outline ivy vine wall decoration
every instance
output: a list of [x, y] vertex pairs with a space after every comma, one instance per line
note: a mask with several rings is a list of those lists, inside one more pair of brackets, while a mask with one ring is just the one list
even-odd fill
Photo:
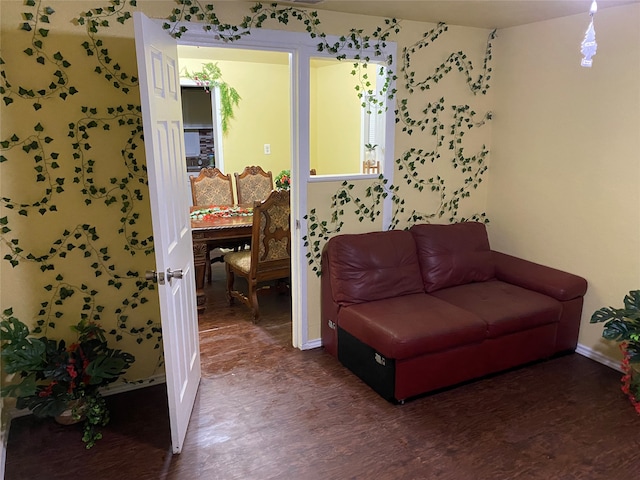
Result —
[[[281, 7], [275, 2], [265, 7], [262, 3], [256, 3], [250, 10], [250, 14], [245, 16], [241, 23], [237, 25], [222, 22], [216, 13], [213, 3], [204, 5], [196, 0], [176, 0], [177, 5], [162, 27], [177, 39], [187, 32], [184, 22], [200, 22], [204, 31], [213, 32], [226, 43], [236, 41], [250, 34], [252, 29], [258, 29], [270, 23], [286, 25], [291, 21], [297, 21], [312, 38], [318, 40], [317, 48], [319, 52], [327, 52], [334, 55], [337, 60], [345, 60], [348, 56], [343, 52], [347, 49], [358, 51], [352, 58], [354, 62], [352, 74], [357, 75], [361, 80], [360, 85], [356, 87], [358, 97], [363, 101], [363, 106], [380, 110], [385, 105], [378, 99], [387, 96], [392, 99], [396, 91], [390, 87], [392, 81], [396, 79], [392, 68], [386, 68], [384, 76], [385, 80], [377, 93], [377, 97], [372, 97], [373, 93], [368, 75], [362, 72], [364, 67], [371, 59], [365, 52], [372, 50], [377, 57], [382, 57], [382, 51], [391, 35], [400, 31], [400, 27], [396, 19], [386, 19], [383, 27], [379, 26], [367, 36], [362, 29], [351, 28], [347, 35], [342, 35], [337, 42], [331, 43], [327, 42], [327, 34], [320, 29], [321, 22], [317, 11], [310, 11], [294, 7]], [[390, 67], [392, 58], [386, 58], [385, 63]]]
[[[353, 213], [361, 223], [366, 218], [373, 222], [381, 215], [381, 202], [390, 195], [395, 206], [390, 228], [397, 228], [401, 223], [408, 227], [417, 222], [443, 221], [454, 222], [471, 220], [489, 222], [484, 212], [476, 213], [467, 218], [458, 215], [460, 205], [482, 181], [488, 167], [486, 160], [489, 152], [484, 145], [475, 155], [465, 156], [463, 138], [467, 129], [482, 127], [493, 115], [488, 111], [479, 120], [475, 111], [468, 105], [449, 105], [453, 113], [453, 121], [446, 126], [440, 116], [446, 110], [444, 97], [428, 103], [422, 111], [423, 117], [416, 120], [409, 111], [409, 102], [445, 79], [452, 70], [464, 75], [471, 93], [485, 95], [490, 87], [493, 31], [489, 34], [481, 73], [474, 79], [472, 62], [463, 51], [453, 52], [425, 78], [418, 80], [411, 66], [412, 57], [420, 50], [428, 46], [449, 30], [446, 24], [440, 23], [414, 44], [403, 49], [401, 70], [407, 97], [398, 101], [395, 121], [403, 123], [402, 133], [411, 135], [415, 129], [431, 134], [435, 141], [435, 148], [430, 151], [419, 148], [411, 148], [395, 161], [408, 186], [421, 192], [426, 188], [439, 196], [439, 206], [432, 212], [421, 212], [415, 209], [406, 215], [407, 204], [400, 185], [392, 185], [383, 175], [365, 190], [367, 201], [351, 194], [355, 185], [346, 181], [332, 197], [330, 220], [319, 218], [315, 208], [311, 208], [307, 216], [309, 232], [304, 238], [309, 265], [320, 276], [320, 260], [322, 247], [330, 237], [341, 232], [344, 224], [345, 208], [348, 204], [353, 206]], [[250, 34], [252, 28], [262, 28], [268, 21], [287, 25], [291, 20], [300, 22], [311, 37], [318, 40], [317, 51], [333, 53], [339, 61], [346, 59], [345, 48], [362, 52], [372, 46], [377, 56], [393, 35], [400, 32], [400, 23], [395, 19], [385, 19], [385, 27], [377, 27], [369, 36], [361, 29], [352, 29], [337, 42], [331, 45], [327, 40], [327, 34], [320, 29], [320, 20], [317, 12], [291, 7], [280, 8], [276, 2], [267, 6], [257, 3], [239, 25], [224, 23], [218, 17], [212, 4], [202, 5], [198, 0], [177, 0], [178, 5], [162, 26], [178, 39], [188, 30], [184, 22], [196, 21], [202, 23], [204, 31], [213, 31], [225, 42], [232, 42]], [[440, 151], [449, 136], [448, 150], [452, 151], [451, 166], [467, 175], [452, 193], [443, 176], [432, 173], [451, 167], [437, 165], [424, 175], [417, 167], [432, 164], [446, 155]], [[384, 84], [378, 95], [393, 98], [398, 92], [389, 86], [396, 78], [391, 68], [387, 68]], [[367, 76], [362, 74], [363, 84], [355, 88], [360, 99], [373, 93], [368, 87]], [[355, 55], [354, 74], [372, 58], [360, 53]], [[379, 111], [382, 103], [374, 101]], [[391, 65], [392, 59], [386, 58], [387, 65]]]
[[[142, 128], [136, 76], [124, 72], [120, 64], [113, 59], [105, 43], [96, 35], [113, 21], [123, 26], [132, 17], [129, 9], [137, 3], [115, 0], [106, 6], [75, 13], [76, 18], [58, 17], [56, 2], [25, 0], [22, 5], [3, 6], [3, 16], [13, 15], [13, 24], [20, 20], [18, 32], [7, 30], [8, 20], [3, 21], [4, 48], [0, 62], [0, 94], [2, 98], [2, 135], [0, 139], [2, 178], [0, 225], [3, 268], [1, 319], [16, 317], [33, 326], [36, 334], [74, 338], [68, 327], [83, 319], [90, 319], [103, 325], [112, 336], [112, 341], [124, 344], [121, 349], [141, 351], [148, 361], [132, 368], [130, 381], [154, 377], [162, 363], [161, 334], [155, 286], [144, 279], [144, 270], [153, 267], [153, 239], [150, 233], [147, 179], [142, 138]], [[63, 31], [72, 19], [77, 38], [88, 38], [79, 44], [60, 40]], [[33, 266], [39, 270], [41, 276], [33, 277]]]
[[[437, 84], [445, 81], [450, 72], [463, 75], [469, 90], [474, 95], [486, 95], [490, 87], [492, 51], [492, 42], [495, 37], [495, 30], [489, 33], [481, 72], [474, 79], [472, 62], [463, 51], [452, 52], [441, 64], [434, 67], [426, 77], [419, 79], [412, 67], [412, 59], [420, 50], [425, 49], [448, 30], [447, 25], [440, 23], [414, 44], [403, 48], [401, 72], [404, 83], [404, 98], [397, 98], [396, 121], [401, 127], [401, 134], [411, 136], [415, 133], [430, 136], [434, 145], [433, 149], [414, 147], [408, 149], [396, 160], [397, 172], [403, 178], [393, 186], [383, 175], [365, 190], [365, 200], [353, 195], [354, 183], [344, 182], [332, 198], [330, 221], [319, 218], [314, 207], [308, 213], [309, 231], [305, 239], [308, 261], [317, 275], [321, 275], [320, 264], [322, 247], [331, 236], [340, 233], [344, 224], [345, 208], [350, 204], [360, 223], [366, 219], [373, 222], [381, 215], [382, 200], [391, 196], [394, 207], [390, 228], [409, 227], [413, 224], [423, 222], [450, 223], [468, 221], [489, 222], [485, 212], [474, 213], [467, 218], [459, 215], [460, 204], [479, 187], [488, 168], [487, 159], [489, 152], [484, 144], [479, 151], [470, 156], [465, 153], [464, 136], [469, 130], [483, 126], [493, 117], [490, 111], [479, 117], [469, 104], [450, 104], [450, 122], [444, 120], [448, 103], [443, 96], [436, 100], [429, 100], [421, 110], [419, 118], [410, 112], [409, 106], [431, 97], [429, 93]], [[438, 196], [437, 207], [431, 211], [421, 211], [416, 208], [410, 208], [406, 198], [406, 188], [429, 192]], [[460, 183], [446, 182], [444, 172], [452, 168], [464, 175]]]
[[[102, 323], [123, 349], [133, 352], [138, 360], [129, 371], [132, 380], [151, 378], [162, 364], [161, 336], [158, 303], [154, 285], [145, 280], [142, 272], [154, 266], [149, 203], [131, 17], [135, 8], [159, 10], [158, 4], [140, 8], [135, 0], [90, 0], [71, 2], [24, 0], [3, 5], [2, 31], [4, 48], [0, 58], [0, 92], [1, 102], [0, 165], [2, 172], [2, 193], [0, 199], [0, 248], [3, 265], [1, 318], [16, 317], [47, 335], [69, 336], [68, 326], [85, 317]], [[461, 204], [473, 194], [487, 172], [487, 147], [469, 156], [464, 149], [467, 134], [491, 120], [490, 112], [478, 114], [468, 102], [457, 102], [431, 93], [456, 74], [463, 77], [471, 94], [485, 96], [490, 85], [492, 33], [489, 37], [481, 73], [476, 73], [466, 53], [458, 51], [446, 56], [423, 76], [414, 68], [415, 58], [446, 34], [448, 26], [441, 24], [401, 51], [399, 91], [391, 88], [395, 73], [387, 67], [386, 81], [378, 94], [396, 99], [397, 143], [412, 145], [396, 157], [396, 185], [383, 176], [368, 184], [364, 200], [353, 194], [354, 183], [344, 182], [331, 197], [331, 216], [321, 219], [312, 207], [307, 217], [309, 228], [305, 238], [310, 266], [318, 272], [321, 247], [330, 236], [343, 231], [344, 222], [354, 218], [362, 222], [380, 219], [382, 199], [391, 196], [394, 208], [391, 228], [402, 228], [419, 221], [450, 222], [467, 220], [459, 214]], [[231, 42], [256, 28], [294, 24], [318, 40], [318, 49], [344, 60], [344, 48], [359, 50], [354, 69], [371, 60], [363, 52], [379, 49], [399, 35], [402, 24], [394, 19], [381, 20], [384, 24], [368, 32], [353, 27], [334, 44], [327, 42], [317, 11], [257, 3], [237, 26], [220, 21], [212, 5], [189, 0], [161, 3], [167, 7], [165, 28], [176, 37], [187, 31], [180, 21], [196, 21]], [[437, 195], [438, 207], [426, 212], [411, 195]], [[362, 99], [371, 92], [364, 76], [357, 94]], [[462, 173], [461, 182], [448, 180], [451, 170]], [[468, 218], [486, 222], [486, 215], [480, 212]]]

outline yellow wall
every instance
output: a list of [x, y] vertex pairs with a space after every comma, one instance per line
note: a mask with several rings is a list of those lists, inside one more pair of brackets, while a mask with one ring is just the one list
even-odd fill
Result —
[[[410, 117], [415, 120], [428, 120], [423, 127], [413, 127], [413, 133], [404, 130], [406, 123], [403, 119], [396, 125], [395, 158], [399, 159], [411, 153], [408, 160], [416, 162], [418, 177], [425, 180], [434, 179], [434, 184], [440, 178], [446, 187], [439, 191], [430, 189], [431, 184], [426, 184], [423, 190], [416, 189], [403, 178], [407, 171], [396, 168], [394, 183], [401, 187], [401, 196], [406, 202], [406, 214], [401, 217], [400, 227], [411, 226], [410, 214], [414, 211], [424, 221], [432, 223], [446, 223], [471, 218], [486, 212], [487, 178], [491, 173], [491, 169], [480, 175], [481, 166], [474, 162], [470, 163], [471, 171], [463, 173], [461, 168], [453, 168], [453, 161], [457, 151], [449, 149], [449, 143], [452, 138], [451, 128], [455, 123], [453, 107], [468, 105], [475, 114], [471, 123], [483, 124], [472, 128], [464, 128], [463, 142], [455, 145], [463, 148], [462, 153], [465, 157], [479, 156], [485, 144], [490, 153], [486, 161], [491, 168], [493, 148], [490, 144], [492, 121], [480, 122], [492, 110], [497, 88], [493, 84], [493, 77], [488, 81], [489, 87], [485, 94], [471, 89], [465, 75], [454, 68], [438, 82], [430, 81], [428, 90], [422, 91], [415, 84], [435, 74], [437, 68], [458, 52], [462, 52], [473, 65], [472, 82], [478, 82], [490, 32], [485, 29], [448, 26], [448, 30], [427, 45], [411, 53], [408, 71], [414, 73], [414, 93], [408, 93], [403, 75], [399, 72], [397, 83], [398, 92], [396, 104], [406, 100]], [[398, 61], [402, 63], [402, 47], [419, 47], [424, 32], [436, 30], [436, 26], [404, 21], [398, 37]], [[444, 98], [444, 110], [437, 114], [439, 123], [432, 122], [435, 116], [428, 107], [434, 108]], [[430, 133], [434, 126], [443, 127], [437, 131], [445, 136], [443, 145], [439, 145], [436, 137]], [[477, 188], [465, 183], [466, 178], [478, 176], [480, 182]], [[458, 205], [457, 215], [453, 215], [449, 209], [456, 201]], [[493, 42], [494, 47], [504, 41], [499, 35]], [[461, 198], [460, 192], [470, 193], [468, 197]], [[423, 164], [417, 164], [420, 158], [425, 159]]]
[[[0, 103], [0, 140], [11, 142], [0, 150], [6, 161], [0, 163], [1, 218], [6, 218], [9, 230], [0, 237], [0, 312], [11, 307], [14, 316], [32, 326], [39, 320], [55, 323], [44, 332], [55, 338], [75, 338], [68, 326], [77, 324], [84, 312], [106, 328], [115, 347], [134, 353], [136, 359], [125, 378], [135, 381], [163, 374], [158, 301], [155, 287], [146, 285], [144, 272], [155, 268], [143, 144], [141, 129], [137, 80], [132, 80], [137, 74], [132, 21], [122, 25], [113, 18], [101, 39], [110, 59], [108, 63], [96, 55], [88, 56], [81, 44], [90, 40], [86, 28], [71, 22], [97, 2], [46, 2], [56, 12], [49, 15], [49, 22], [37, 25], [50, 31], [46, 37], [20, 29], [25, 13], [35, 13], [36, 9], [21, 2], [2, 2], [1, 25], [3, 70], [10, 84], [0, 96], [11, 98], [13, 103]], [[73, 290], [73, 296], [61, 300], [61, 287]], [[118, 86], [104, 76], [108, 69], [117, 76]], [[38, 149], [26, 152], [23, 147], [36, 141]], [[34, 92], [34, 97], [20, 93], [20, 87]], [[82, 310], [83, 298], [88, 298], [89, 309]], [[26, 48], [34, 49], [34, 55], [23, 53]], [[13, 268], [6, 257], [19, 262]], [[39, 52], [33, 42], [43, 41]], [[49, 85], [58, 85], [58, 89], [52, 92]], [[64, 60], [55, 58], [58, 51]], [[46, 90], [42, 98], [38, 90]]]
[[[290, 169], [291, 163], [290, 111], [290, 77], [288, 65], [252, 64], [231, 65], [232, 62], [221, 62], [220, 66], [228, 73], [228, 82], [241, 92], [242, 100], [237, 111], [233, 126], [224, 140], [225, 165], [227, 171], [242, 171], [246, 165], [267, 165], [275, 177], [281, 170]], [[272, 154], [264, 155], [264, 144], [270, 144]]]
[[588, 23], [588, 15], [579, 15], [503, 30], [496, 51], [496, 97], [488, 207], [491, 242], [494, 248], [584, 276], [589, 282], [583, 313], [579, 342], [587, 348], [611, 357], [619, 357], [618, 349], [601, 339], [602, 324], [589, 324], [590, 315], [601, 306], [620, 306], [627, 291], [640, 288], [640, 87], [640, 4], [621, 7], [602, 9], [595, 17], [597, 51], [591, 69], [580, 67], [580, 44]]
[[[132, 19], [118, 16], [138, 10], [157, 18], [166, 18], [177, 4], [172, 1], [139, 1], [136, 8], [123, 1], [115, 14], [92, 12], [92, 17], [109, 23], [94, 33], [88, 31], [86, 11], [106, 5], [98, 0], [71, 1], [51, 0], [45, 4], [55, 10], [46, 26], [49, 35], [39, 39], [36, 29], [20, 30], [25, 11], [38, 19], [42, 13], [22, 2], [2, 2], [2, 68], [12, 86], [3, 95], [15, 100], [10, 106], [0, 102], [0, 140], [5, 141], [16, 135], [20, 139], [0, 148], [7, 161], [0, 163], [2, 198], [0, 217], [8, 222], [0, 243], [1, 309], [13, 308], [13, 315], [32, 325], [39, 319], [54, 315], [56, 326], [49, 334], [70, 338], [68, 326], [78, 321], [78, 298], [89, 297], [99, 318], [119, 347], [132, 352], [137, 360], [126, 376], [131, 381], [143, 380], [162, 373], [162, 346], [158, 342], [159, 312], [155, 289], [144, 282], [144, 271], [155, 268], [143, 149]], [[237, 88], [243, 98], [224, 148], [229, 162], [242, 157], [239, 167], [264, 161], [263, 144], [271, 143], [271, 158], [281, 162], [272, 171], [289, 166], [289, 140], [280, 136], [289, 118], [289, 107], [284, 100], [269, 104], [268, 99], [288, 85], [283, 68], [256, 81], [257, 76], [240, 73], [221, 62], [225, 80]], [[442, 223], [485, 211], [485, 184], [464, 198], [458, 192], [465, 180], [452, 165], [455, 152], [447, 150], [448, 138], [437, 159], [416, 165], [416, 178], [445, 177], [447, 184], [443, 202], [438, 195], [435, 204], [428, 188], [421, 195], [412, 183], [405, 183], [396, 165], [397, 198], [406, 200], [405, 211], [399, 214], [399, 227], [409, 225], [414, 210], [424, 214], [423, 219]], [[427, 104], [445, 96], [445, 110], [440, 114], [444, 126], [452, 124], [451, 105], [467, 104], [483, 115], [491, 96], [471, 93], [463, 75], [453, 71], [430, 90], [408, 93], [399, 72], [397, 101], [407, 100], [412, 115], [418, 119]], [[482, 64], [488, 31], [480, 29], [451, 28], [428, 48], [422, 48], [412, 58], [417, 77], [431, 73], [453, 52], [464, 51], [476, 66]], [[321, 12], [321, 31], [340, 36], [357, 27], [371, 33], [385, 24], [382, 18]], [[428, 131], [410, 134], [397, 127], [395, 159], [434, 148], [434, 139]], [[312, 184], [307, 209], [318, 208], [319, 220], [331, 220], [331, 197], [340, 187], [339, 182]], [[400, 33], [389, 38], [399, 43], [398, 57], [404, 47], [418, 43], [435, 25], [404, 21]], [[340, 217], [345, 222], [341, 233], [381, 229], [380, 219], [359, 221], [351, 202]], [[225, 22], [240, 23], [253, 2], [216, 2], [216, 10]], [[311, 282], [306, 294], [309, 299], [309, 341], [319, 338], [318, 284]], [[279, 130], [256, 136], [255, 131], [241, 132], [244, 117], [255, 118], [255, 108], [263, 108], [269, 125], [277, 125]], [[45, 95], [38, 110], [33, 107], [34, 100], [18, 90], [20, 86], [37, 91], [59, 81], [55, 71], [61, 70], [65, 88]], [[55, 304], [60, 286], [70, 284], [78, 293], [58, 307], [63, 316], [56, 318], [54, 311], [39, 314], [42, 303]], [[466, 155], [477, 151], [481, 143], [488, 143], [489, 128], [472, 129], [465, 138]], [[38, 140], [45, 153], [43, 162], [24, 152], [21, 142], [32, 136]], [[302, 23], [291, 20], [287, 26], [272, 20], [265, 23], [264, 28], [306, 31]], [[28, 55], [23, 51], [33, 46], [34, 39], [43, 41], [42, 53], [46, 65], [38, 63], [39, 53]], [[373, 183], [371, 179], [354, 181], [353, 195], [364, 198], [364, 190]], [[39, 181], [35, 169], [45, 164], [45, 181]], [[454, 200], [459, 201], [459, 210], [446, 209]], [[19, 260], [13, 268], [6, 257]], [[33, 205], [46, 195], [46, 204]], [[237, 135], [245, 145], [234, 144]], [[85, 24], [73, 21], [84, 16]], [[58, 94], [67, 93], [65, 101]]]

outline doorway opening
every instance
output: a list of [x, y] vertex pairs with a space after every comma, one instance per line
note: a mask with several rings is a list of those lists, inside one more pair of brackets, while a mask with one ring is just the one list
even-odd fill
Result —
[[[230, 115], [226, 109], [219, 88], [211, 88], [209, 92], [202, 86], [196, 86], [194, 81], [181, 78], [187, 169], [187, 176], [197, 176], [201, 168], [214, 166], [233, 179], [235, 173], [239, 174], [248, 166], [258, 166], [266, 172], [270, 172], [274, 180], [285, 171], [291, 172], [293, 162], [291, 117], [292, 97], [290, 56], [289, 52], [233, 48], [206, 47], [189, 45], [178, 45], [178, 55], [181, 77], [187, 72], [202, 71], [205, 65], [214, 65], [221, 75], [220, 81], [236, 92], [240, 99]], [[212, 285], [205, 285], [205, 294], [207, 305], [200, 315], [200, 331], [208, 329], [212, 321], [211, 309], [215, 309], [221, 318], [229, 314], [229, 307], [226, 303], [225, 287], [224, 263], [212, 263]], [[259, 292], [259, 304], [273, 301], [269, 297], [278, 293], [275, 282]], [[237, 301], [232, 308], [238, 317], [247, 317], [248, 309]], [[290, 302], [287, 302], [289, 326], [292, 321]], [[222, 115], [226, 115], [226, 129], [221, 129]], [[242, 283], [244, 279], [239, 278], [235, 281]], [[241, 289], [246, 289], [246, 285], [240, 285]], [[189, 140], [193, 144], [190, 151]], [[278, 305], [282, 306], [282, 298]]]
[[[308, 196], [347, 181], [376, 178], [381, 174], [393, 181], [393, 141], [394, 127], [393, 102], [385, 95], [378, 99], [381, 111], [371, 112], [370, 101], [379, 95], [385, 72], [390, 69], [386, 59], [395, 58], [395, 44], [391, 42], [381, 51], [354, 51], [344, 48], [345, 59], [338, 61], [332, 53], [318, 51], [317, 41], [305, 33], [258, 29], [234, 42], [225, 42], [215, 35], [193, 26], [178, 39], [178, 50], [191, 49], [193, 59], [199, 56], [198, 50], [214, 49], [226, 83], [236, 86], [230, 70], [226, 71], [226, 61], [251, 60], [255, 65], [266, 61], [255, 62], [256, 56], [273, 56], [268, 62], [278, 64], [287, 74], [271, 84], [267, 77], [246, 73], [244, 80], [250, 79], [251, 87], [245, 92], [237, 88], [242, 98], [237, 113], [244, 116], [245, 97], [263, 86], [276, 89], [286, 85], [289, 89], [289, 100], [278, 102], [278, 108], [273, 107], [267, 123], [282, 127], [288, 121], [288, 148], [275, 146], [270, 138], [249, 136], [253, 158], [240, 160], [245, 165], [267, 158], [275, 159], [277, 154], [288, 152], [286, 162], [290, 165], [292, 245], [291, 259], [292, 329], [292, 346], [303, 350], [321, 346], [319, 331], [320, 320], [317, 293], [309, 292], [309, 286], [316, 288], [317, 279], [310, 269], [303, 238], [307, 230]], [[325, 108], [329, 98], [338, 106], [356, 103], [355, 127], [335, 129], [336, 123], [348, 117], [341, 112]], [[358, 56], [369, 59], [369, 71], [361, 70], [357, 76], [350, 74]], [[391, 200], [388, 196], [383, 202], [382, 215], [383, 228], [391, 223]], [[233, 153], [223, 138], [224, 165], [226, 173], [230, 172]], [[364, 97], [359, 98], [353, 84], [354, 79], [366, 88]], [[231, 120], [229, 137], [240, 132], [240, 123]], [[352, 84], [337, 88], [338, 71]], [[344, 145], [349, 151], [336, 150], [335, 145]], [[270, 96], [268, 90], [262, 94], [263, 101]], [[351, 160], [354, 165], [344, 170]], [[349, 101], [334, 101], [339, 97]], [[328, 87], [322, 90], [323, 80]], [[273, 168], [274, 177], [279, 172]], [[367, 145], [374, 147], [369, 152]], [[179, 53], [181, 65], [183, 55]]]

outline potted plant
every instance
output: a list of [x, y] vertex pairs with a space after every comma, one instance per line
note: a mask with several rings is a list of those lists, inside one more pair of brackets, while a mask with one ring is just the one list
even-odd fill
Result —
[[290, 176], [290, 170], [283, 170], [275, 177], [275, 183], [276, 189], [281, 190], [289, 190], [291, 181]]
[[376, 161], [376, 152], [377, 144], [372, 144], [369, 143], [365, 144], [365, 158], [366, 166], [371, 167], [375, 165]]
[[623, 353], [622, 368], [623, 372], [622, 383], [622, 390], [630, 399], [636, 410], [640, 415], [640, 289], [628, 293], [624, 299], [624, 308], [603, 307], [592, 314], [590, 322], [595, 323], [605, 322], [602, 336], [609, 340], [620, 342], [620, 347]]
[[98, 428], [109, 422], [109, 411], [99, 389], [117, 380], [134, 361], [134, 355], [107, 346], [104, 328], [85, 318], [71, 329], [77, 333], [77, 340], [69, 345], [63, 340], [31, 336], [28, 327], [12, 315], [10, 309], [4, 312], [6, 318], [0, 322], [1, 341], [0, 354], [5, 374], [17, 374], [20, 381], [4, 386], [1, 391], [1, 396], [17, 398], [16, 408], [28, 408], [38, 417], [58, 417], [58, 422], [66, 424], [84, 420], [83, 440], [90, 449], [102, 436]]

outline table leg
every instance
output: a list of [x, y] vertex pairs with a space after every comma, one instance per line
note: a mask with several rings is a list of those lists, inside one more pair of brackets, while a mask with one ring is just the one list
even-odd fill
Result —
[[198, 313], [205, 311], [206, 297], [204, 293], [205, 276], [206, 270], [206, 262], [209, 261], [208, 256], [208, 249], [207, 242], [193, 241], [193, 249], [195, 277], [197, 306]]

